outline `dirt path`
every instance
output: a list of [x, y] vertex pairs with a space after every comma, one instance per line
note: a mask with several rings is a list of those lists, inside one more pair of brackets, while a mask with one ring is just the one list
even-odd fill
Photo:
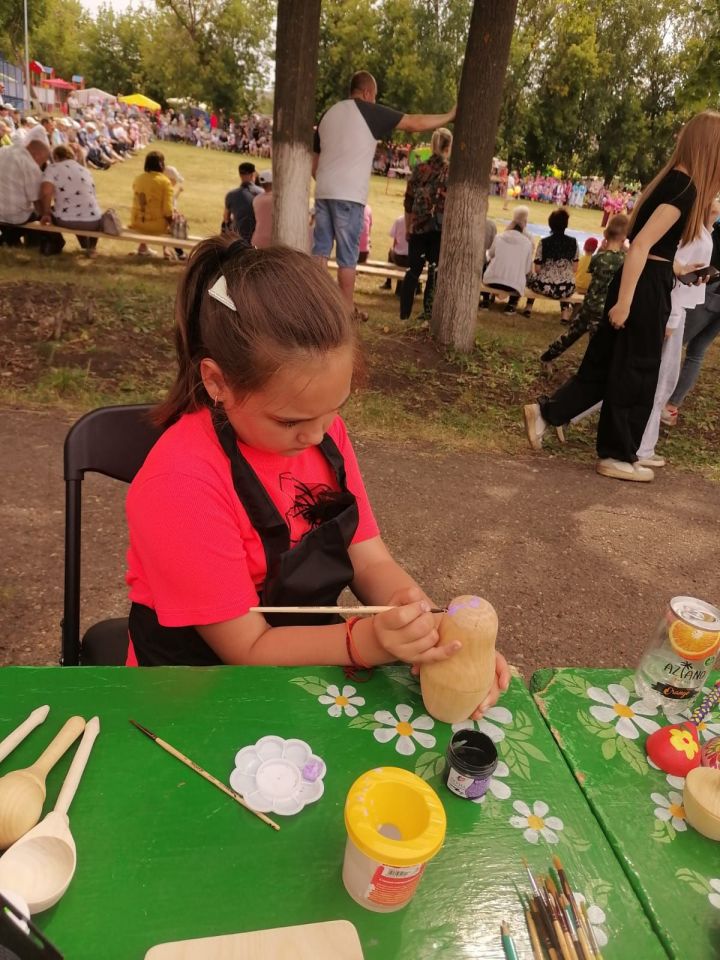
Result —
[[[544, 454], [509, 460], [477, 454], [448, 454], [401, 444], [356, 443], [371, 498], [389, 547], [439, 602], [465, 592], [480, 592], [493, 602], [500, 616], [500, 646], [526, 676], [543, 665], [634, 665], [668, 597], [683, 593], [719, 602], [718, 545], [720, 541], [720, 486], [670, 468], [651, 485], [622, 484], [600, 479], [586, 467], [562, 462]], [[62, 476], [62, 443], [72, 416], [4, 409], [1, 426], [0, 503], [5, 561], [0, 584], [0, 665], [53, 663], [58, 657], [63, 587], [64, 494]], [[87, 621], [125, 614], [123, 485], [93, 476], [86, 481], [83, 614]]]

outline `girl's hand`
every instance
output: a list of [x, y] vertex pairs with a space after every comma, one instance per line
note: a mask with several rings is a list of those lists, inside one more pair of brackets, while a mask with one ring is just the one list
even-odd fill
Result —
[[626, 322], [629, 312], [629, 308], [617, 302], [614, 307], [611, 308], [608, 315], [609, 321], [612, 327], [617, 330], [622, 329]]
[[695, 263], [691, 264], [683, 263], [677, 260], [674, 260], [673, 265], [673, 271], [676, 277], [679, 277], [695, 271], [706, 265], [702, 263]]
[[408, 588], [393, 595], [391, 603], [402, 603], [394, 609], [377, 615], [372, 620], [376, 639], [379, 644], [395, 659], [415, 664], [432, 662], [450, 657], [462, 647], [460, 643], [438, 646], [439, 636], [434, 615], [430, 613], [431, 605], [427, 599], [400, 602], [399, 597], [408, 597], [416, 593], [423, 594], [415, 588]]
[[500, 695], [508, 689], [511, 677], [509, 668], [505, 657], [498, 651], [496, 651], [495, 675], [492, 686], [486, 698], [472, 714], [470, 719], [475, 720], [479, 720], [487, 710], [496, 703]]

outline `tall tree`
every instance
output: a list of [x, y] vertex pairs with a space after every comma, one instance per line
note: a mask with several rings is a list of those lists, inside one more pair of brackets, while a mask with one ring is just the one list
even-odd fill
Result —
[[[192, 75], [186, 79], [204, 92], [204, 98], [216, 108], [230, 112], [253, 109], [266, 79], [266, 68], [272, 37], [272, 20], [275, 13], [275, 0], [253, 0], [252, 4], [241, 0], [156, 0], [158, 8], [172, 14], [181, 30], [184, 42], [193, 52], [195, 80]], [[182, 95], [181, 91], [175, 91], [175, 95]]]
[[[321, 6], [317, 85], [316, 90], [316, 112], [320, 114], [339, 99], [348, 96], [351, 76], [358, 70], [369, 70], [380, 82], [382, 75], [382, 59], [377, 42], [376, 30], [382, 22], [382, 11], [377, 9], [367, 0], [324, 0]], [[383, 87], [381, 82], [380, 89], [383, 94]]]
[[58, 76], [68, 79], [79, 71], [81, 54], [80, 45], [81, 38], [90, 25], [91, 21], [89, 15], [79, 0], [45, 0], [46, 5], [45, 14], [42, 19], [31, 32], [31, 56], [44, 64], [51, 65]]
[[315, 107], [315, 87], [317, 71], [320, 15], [320, 0], [279, 0], [276, 33], [276, 67], [273, 136], [273, 240], [304, 250], [308, 249], [308, 223], [309, 191], [312, 162], [312, 131]]
[[[24, 49], [24, 5], [23, 0], [0, 0], [0, 56], [18, 65], [23, 63], [25, 58]], [[30, 32], [38, 26], [42, 22], [45, 14], [45, 0], [38, 0], [37, 3], [28, 4], [28, 23]], [[31, 49], [30, 56], [34, 59], [34, 54]]]
[[[508, 60], [517, 0], [475, 0], [472, 13], [460, 88], [443, 228], [441, 261], [431, 323], [432, 332], [443, 344], [452, 344], [460, 350], [469, 351], [474, 344], [484, 253], [484, 240], [489, 178], [501, 105], [503, 80]], [[492, 32], [486, 27], [492, 23]]]
[[145, 77], [145, 68], [142, 54], [144, 39], [147, 32], [149, 14], [142, 8], [135, 12], [132, 8], [118, 13], [110, 5], [102, 5], [99, 10], [96, 19], [90, 23], [84, 35], [79, 59], [78, 72], [85, 76], [89, 85], [100, 87], [112, 94], [126, 94], [143, 85]]

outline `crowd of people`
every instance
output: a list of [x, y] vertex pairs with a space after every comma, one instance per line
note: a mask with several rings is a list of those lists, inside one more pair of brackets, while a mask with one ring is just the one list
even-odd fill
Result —
[[[528, 229], [529, 209], [517, 203], [503, 231], [488, 219], [483, 243], [486, 252], [481, 307], [488, 308], [495, 297], [505, 303], [505, 313], [514, 313], [525, 295], [524, 314], [531, 315], [535, 295], [559, 301], [561, 321], [569, 328], [542, 353], [541, 362], [549, 364], [585, 334], [590, 344], [578, 374], [555, 394], [525, 408], [530, 445], [539, 446], [548, 424], [560, 429], [602, 405], [598, 442], [598, 472], [607, 477], [647, 481], [664, 460], [655, 453], [660, 423], [675, 424], [679, 406], [693, 385], [706, 350], [720, 330], [720, 291], [715, 283], [706, 290], [678, 276], [712, 260], [720, 269], [720, 204], [709, 202], [720, 188], [710, 173], [694, 170], [698, 141], [714, 136], [715, 113], [707, 112], [686, 126], [670, 165], [639, 195], [637, 190], [610, 190], [601, 183], [564, 180], [538, 173], [523, 178], [503, 168], [496, 179], [506, 199], [550, 200], [555, 206], [548, 218], [549, 233], [536, 244]], [[316, 201], [310, 224], [314, 256], [325, 261], [335, 247], [340, 291], [358, 318], [364, 318], [353, 299], [356, 267], [369, 257], [373, 211], [367, 202], [370, 173], [407, 175], [403, 212], [392, 225], [388, 261], [407, 271], [396, 289], [401, 319], [408, 319], [426, 267], [423, 314], [429, 316], [440, 258], [445, 199], [453, 138], [445, 126], [455, 115], [410, 115], [376, 104], [376, 82], [368, 73], [355, 74], [349, 96], [325, 112], [315, 132]], [[152, 121], [137, 110], [108, 105], [57, 118], [25, 116], [0, 103], [0, 242], [19, 243], [26, 224], [99, 232], [104, 222], [88, 168], [104, 168], [132, 157], [154, 137], [204, 143], [205, 133], [221, 138], [226, 148], [259, 152], [271, 139], [269, 124], [255, 116], [236, 123], [219, 116], [184, 118], [181, 113], [157, 115]], [[147, 153], [143, 173], [134, 180], [131, 230], [166, 238], [178, 214], [176, 201], [184, 186], [181, 174], [156, 149]], [[240, 184], [227, 193], [220, 228], [261, 249], [272, 244], [272, 170], [259, 171], [247, 160], [239, 166]], [[583, 247], [567, 232], [572, 208], [590, 204], [603, 208], [603, 239], [589, 237]], [[665, 347], [660, 351], [651, 325], [622, 353], [608, 332], [652, 311], [662, 318]], [[428, 150], [388, 147], [394, 131], [424, 132], [434, 129]], [[23, 238], [50, 255], [65, 246], [61, 233], [37, 229]], [[639, 376], [628, 350], [644, 357], [653, 376]], [[682, 332], [687, 313], [689, 346], [682, 367]], [[79, 237], [80, 244], [92, 254], [97, 238]], [[166, 255], [184, 258], [183, 250], [166, 244]], [[150, 253], [144, 242], [137, 253]], [[632, 391], [632, 404], [621, 399]]]
[[[39, 118], [4, 104], [0, 105], [0, 243], [14, 246], [24, 243], [38, 248], [43, 255], [59, 254], [66, 245], [62, 234], [56, 231], [22, 230], [24, 226], [38, 222], [43, 226], [65, 227], [69, 230], [100, 232], [103, 227], [103, 214], [98, 205], [91, 170], [105, 170], [134, 156], [146, 148], [153, 136], [152, 124], [147, 116], [135, 108], [116, 103], [79, 108], [73, 116], [41, 114]], [[94, 254], [97, 238], [78, 235], [78, 243], [90, 255]]]
[[544, 174], [539, 170], [521, 175], [517, 170], [510, 170], [505, 166], [498, 166], [496, 160], [491, 177], [490, 194], [504, 197], [506, 210], [509, 200], [523, 200], [548, 203], [575, 208], [586, 208], [604, 210], [603, 228], [611, 215], [621, 213], [630, 214], [638, 198], [639, 187], [626, 185], [618, 185], [614, 182], [608, 185], [600, 177], [574, 178], [564, 178], [550, 174]]
[[223, 150], [263, 158], [272, 158], [272, 118], [256, 114], [237, 119], [230, 117], [226, 118], [222, 112], [207, 114], [199, 110], [187, 117], [183, 111], [159, 112], [155, 121], [155, 136], [160, 140], [186, 143], [201, 148]]

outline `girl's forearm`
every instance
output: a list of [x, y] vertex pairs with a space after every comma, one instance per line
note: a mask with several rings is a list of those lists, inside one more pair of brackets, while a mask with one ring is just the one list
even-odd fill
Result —
[[637, 283], [648, 258], [647, 250], [640, 245], [633, 244], [627, 254], [623, 264], [623, 270], [617, 303], [629, 308], [634, 296]]
[[[331, 665], [347, 666], [351, 664], [346, 642], [346, 623], [316, 626], [306, 626], [268, 627], [248, 643], [247, 638], [242, 636], [240, 620], [207, 626], [197, 626], [197, 630], [225, 664], [234, 665], [274, 665], [278, 666]], [[364, 664], [372, 665], [391, 662], [392, 658], [378, 642], [375, 636], [372, 618], [364, 618], [354, 626], [353, 635], [356, 648]]]

